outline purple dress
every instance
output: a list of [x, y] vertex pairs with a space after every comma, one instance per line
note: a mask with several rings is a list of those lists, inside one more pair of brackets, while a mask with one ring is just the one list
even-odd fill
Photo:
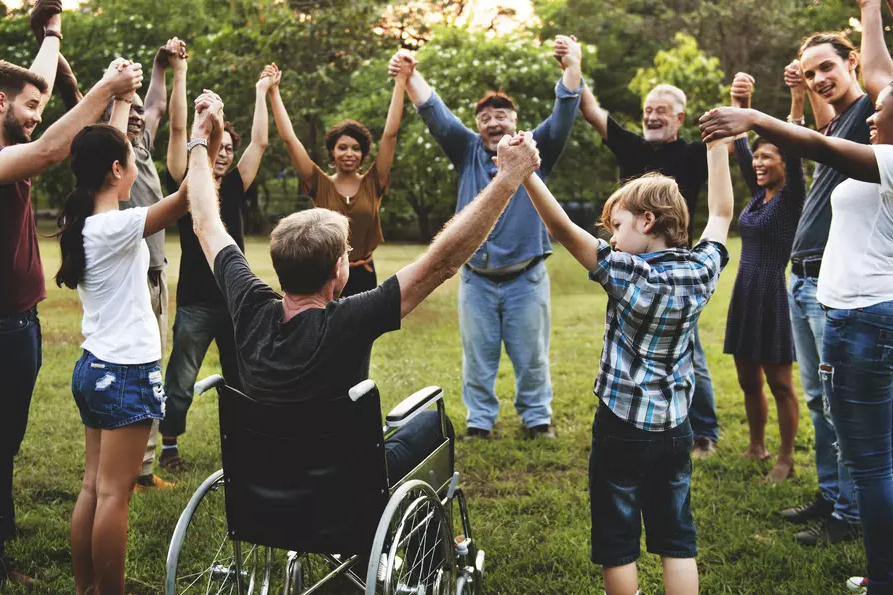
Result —
[[795, 357], [785, 275], [806, 191], [801, 159], [791, 155], [786, 160], [786, 184], [776, 197], [764, 203], [766, 191], [758, 186], [752, 164], [752, 153], [746, 138], [735, 140], [734, 149], [744, 178], [752, 193], [752, 199], [739, 217], [739, 230], [742, 242], [740, 263], [728, 312], [724, 352], [758, 363], [783, 364], [795, 361]]

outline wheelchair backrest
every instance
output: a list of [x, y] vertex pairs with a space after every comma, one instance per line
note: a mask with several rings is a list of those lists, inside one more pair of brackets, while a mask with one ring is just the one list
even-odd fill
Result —
[[228, 531], [231, 539], [278, 548], [304, 552], [353, 554], [368, 550], [389, 496], [385, 460], [379, 392], [374, 389], [354, 403], [347, 395], [333, 400], [307, 400], [284, 404], [259, 402], [227, 386], [218, 388], [221, 439]]

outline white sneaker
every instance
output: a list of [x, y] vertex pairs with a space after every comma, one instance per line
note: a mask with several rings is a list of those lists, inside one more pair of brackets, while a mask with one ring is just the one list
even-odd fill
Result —
[[867, 593], [868, 577], [857, 577], [851, 577], [846, 581], [846, 586], [849, 591], [863, 594]]

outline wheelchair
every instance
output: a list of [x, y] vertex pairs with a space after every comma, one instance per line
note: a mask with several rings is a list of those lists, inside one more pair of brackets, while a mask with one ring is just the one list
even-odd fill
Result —
[[[215, 375], [196, 383], [196, 394], [217, 388], [223, 469], [212, 474], [200, 485], [179, 517], [167, 554], [165, 595], [211, 594], [264, 595], [277, 591], [289, 595], [363, 592], [367, 595], [481, 595], [485, 554], [473, 537], [465, 498], [454, 470], [442, 389], [433, 386], [417, 391], [388, 413], [383, 426], [379, 392], [372, 380], [362, 381], [341, 398], [326, 400], [315, 399], [285, 403], [258, 402], [228, 386], [220, 375]], [[432, 405], [436, 407], [443, 442], [405, 477], [389, 481], [384, 440]]]

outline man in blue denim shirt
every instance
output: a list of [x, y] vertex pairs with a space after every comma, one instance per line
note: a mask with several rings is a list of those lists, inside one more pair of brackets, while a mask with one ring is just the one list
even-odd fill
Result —
[[[551, 425], [552, 390], [549, 372], [550, 287], [544, 259], [553, 252], [547, 231], [522, 186], [488, 238], [462, 269], [459, 300], [459, 321], [463, 347], [463, 399], [468, 409], [468, 436], [489, 437], [499, 411], [499, 403], [495, 393], [495, 383], [503, 341], [514, 368], [516, 381], [515, 408], [532, 436], [555, 437]], [[498, 170], [492, 160], [500, 138], [516, 132], [517, 116], [513, 100], [502, 92], [491, 92], [478, 102], [476, 112], [477, 134], [466, 127], [448, 108], [417, 71], [411, 58], [397, 54], [389, 67], [395, 73], [406, 67], [413, 70], [407, 86], [409, 96], [428, 128], [459, 173], [457, 212], [462, 211], [491, 181]], [[582, 88], [580, 47], [574, 43], [574, 49], [561, 61], [565, 72], [556, 87], [556, 100], [552, 114], [534, 130], [533, 137], [540, 151], [542, 166], [536, 173], [544, 180], [557, 162], [569, 138], [579, 105]]]

